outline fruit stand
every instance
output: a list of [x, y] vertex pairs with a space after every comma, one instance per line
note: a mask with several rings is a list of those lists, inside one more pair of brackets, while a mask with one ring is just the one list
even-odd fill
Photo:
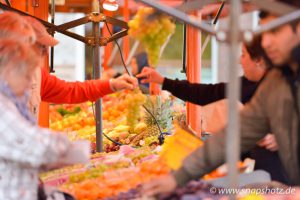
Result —
[[[103, 98], [103, 129], [108, 137], [104, 139], [104, 144], [105, 152], [101, 153], [96, 153], [95, 144], [96, 133], [95, 122], [92, 103], [87, 103], [76, 105], [50, 105], [50, 128], [58, 131], [62, 131], [72, 140], [84, 139], [91, 141], [91, 147], [92, 153], [90, 163], [83, 165], [76, 165], [41, 174], [41, 178], [46, 186], [54, 187], [71, 194], [79, 200], [96, 200], [100, 199], [113, 200], [148, 199], [140, 192], [140, 185], [150, 180], [167, 174], [174, 168], [179, 168], [171, 164], [166, 160], [165, 154], [170, 154], [170, 149], [174, 150], [174, 140], [180, 139], [181, 144], [183, 141], [179, 138], [186, 138], [189, 143], [196, 144], [193, 140], [193, 135], [183, 135], [187, 132], [179, 132], [173, 122], [185, 122], [181, 114], [182, 110], [175, 109], [175, 102], [169, 99], [162, 99], [158, 96], [147, 97], [136, 91], [133, 92], [128, 91], [112, 94]], [[183, 199], [187, 198], [196, 199], [208, 198], [213, 199], [226, 199], [230, 197], [219, 193], [211, 193], [210, 188], [218, 188], [221, 192], [223, 187], [216, 187], [211, 185], [210, 181], [226, 176], [228, 172], [224, 166], [204, 176], [201, 180], [193, 181], [181, 188], [168, 195], [162, 195], [156, 198], [161, 200], [174, 199]], [[165, 143], [160, 147], [158, 138], [159, 132], [156, 126], [153, 122], [152, 117], [147, 114], [141, 105], [133, 104], [129, 104], [135, 99], [146, 102], [145, 104], [152, 112], [156, 110], [161, 110], [161, 113], [154, 113], [164, 131], [174, 133], [175, 135], [165, 136]], [[239, 199], [275, 199], [279, 196], [270, 195], [248, 194], [250, 195], [240, 194]], [[195, 149], [201, 143], [193, 147], [185, 146], [181, 150], [180, 146], [176, 146], [177, 150], [171, 162], [180, 157], [179, 152], [183, 152], [187, 148]], [[249, 166], [246, 162], [239, 162], [240, 173], [246, 173]], [[298, 189], [297, 192], [286, 198], [295, 199], [299, 194]], [[279, 185], [271, 185], [267, 188], [275, 188]], [[177, 164], [183, 160], [180, 158]]]
[[[52, 130], [67, 135], [70, 140], [88, 140], [91, 144], [91, 158], [90, 163], [71, 166], [44, 173], [40, 176], [46, 186], [55, 187], [72, 195], [79, 200], [110, 200], [151, 199], [141, 194], [140, 186], [150, 180], [170, 173], [181, 165], [183, 158], [205, 142], [201, 140], [201, 133], [199, 116], [200, 108], [189, 103], [187, 107], [181, 103], [176, 102], [172, 96], [163, 97], [158, 95], [145, 95], [138, 89], [131, 91], [121, 91], [106, 96], [100, 101], [69, 105], [53, 105], [43, 104], [40, 125], [48, 126]], [[174, 23], [170, 16], [181, 20], [197, 29], [188, 28], [188, 65], [192, 67], [188, 71], [187, 77], [192, 82], [200, 82], [201, 63], [199, 58], [200, 46], [198, 29], [205, 31], [216, 36], [221, 41], [231, 43], [231, 67], [229, 90], [229, 120], [227, 140], [231, 142], [226, 152], [228, 159], [228, 166], [225, 171], [216, 170], [197, 180], [193, 180], [183, 187], [177, 189], [169, 194], [161, 195], [155, 198], [160, 200], [175, 199], [225, 199], [236, 198], [235, 194], [224, 195], [218, 192], [212, 192], [211, 188], [221, 191], [223, 187], [213, 187], [211, 180], [229, 175], [229, 184], [231, 188], [238, 188], [237, 180], [239, 173], [246, 173], [247, 164], [239, 161], [239, 122], [238, 111], [235, 103], [239, 97], [239, 84], [237, 79], [239, 34], [239, 17], [241, 10], [240, 1], [232, 1], [233, 11], [230, 16], [231, 25], [232, 29], [227, 33], [223, 32], [223, 35], [189, 17], [189, 18], [172, 8], [168, 10], [166, 5], [157, 3], [153, 1], [137, 0], [149, 6], [138, 10], [134, 18], [128, 22], [128, 34], [143, 44], [148, 55], [150, 64], [156, 66], [165, 45], [174, 31], [175, 27]], [[236, 197], [240, 199], [277, 199], [278, 196], [271, 194], [241, 194]], [[94, 53], [96, 54], [94, 66], [99, 66], [99, 31], [97, 21], [94, 25], [95, 40]], [[37, 6], [32, 13], [41, 18], [46, 19], [48, 3], [42, 2], [43, 7]], [[300, 188], [292, 188], [296, 191], [290, 195], [286, 195], [284, 199], [293, 199], [300, 198]], [[16, 8], [24, 7], [20, 2], [12, 1]], [[153, 7], [162, 12], [166, 12], [169, 15], [164, 15], [155, 11]], [[95, 78], [99, 78], [101, 72], [95, 71]], [[193, 17], [200, 17], [199, 13], [195, 12]], [[268, 187], [279, 187], [272, 183]], [[128, 7], [128, 0], [123, 4]], [[125, 49], [130, 43], [125, 42]], [[178, 145], [178, 137], [182, 146]], [[129, 11], [125, 9], [126, 16]], [[50, 114], [45, 118], [45, 113]], [[34, 12], [41, 8], [40, 12]]]

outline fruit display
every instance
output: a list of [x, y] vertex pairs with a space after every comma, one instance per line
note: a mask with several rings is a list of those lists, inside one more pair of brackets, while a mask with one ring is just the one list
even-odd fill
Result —
[[138, 89], [134, 90], [132, 95], [130, 95], [126, 96], [124, 104], [127, 105], [127, 109], [126, 120], [127, 124], [130, 128], [130, 132], [133, 133], [134, 133], [134, 129], [136, 124], [140, 121], [141, 115], [141, 107], [144, 103], [146, 98]]
[[172, 22], [171, 18], [165, 15], [152, 15], [154, 11], [152, 8], [146, 7], [141, 7], [138, 11], [134, 18], [128, 22], [129, 29], [128, 34], [132, 37], [140, 41], [144, 46], [148, 55], [149, 62], [151, 66], [156, 67], [162, 50], [169, 38], [175, 31], [175, 24]]
[[[148, 96], [144, 105], [144, 116], [141, 123], [137, 124], [135, 127], [134, 131], [135, 136], [130, 140], [130, 144], [137, 146], [154, 146], [159, 144], [158, 138], [160, 134], [160, 130], [164, 133], [166, 132], [170, 132], [172, 128], [172, 115], [171, 100], [167, 99], [163, 101], [160, 96]], [[160, 129], [159, 131], [158, 125]]]
[[[155, 199], [160, 200], [195, 200], [208, 199], [213, 200], [226, 199], [221, 195], [217, 193], [211, 193], [210, 190], [213, 186], [209, 184], [199, 181], [191, 181], [185, 186], [177, 189], [171, 193], [164, 195], [157, 196]], [[144, 197], [139, 187], [138, 187], [125, 192], [120, 193], [116, 196], [107, 198], [104, 200], [121, 200], [140, 199], [147, 199], [147, 197]], [[217, 190], [216, 191], [221, 188], [219, 188], [213, 187]]]
[[[103, 144], [105, 152], [117, 151], [121, 145], [129, 145], [137, 147], [146, 146], [151, 146], [155, 147], [159, 144], [158, 137], [160, 133], [158, 127], [153, 118], [154, 115], [163, 132], [170, 132], [172, 121], [172, 111], [171, 102], [169, 99], [163, 100], [158, 96], [147, 97], [138, 90], [133, 91], [125, 91], [116, 93], [109, 95], [103, 101]], [[93, 103], [83, 103], [85, 104], [67, 105], [54, 105], [50, 107], [51, 111], [50, 114], [52, 120], [50, 120], [50, 128], [53, 130], [65, 132], [71, 140], [77, 140], [82, 139], [91, 141], [91, 147], [93, 154], [96, 150], [96, 131]], [[143, 106], [145, 106], [151, 114], [148, 113]]]
[[85, 165], [75, 165], [68, 167], [66, 167], [41, 174], [40, 177], [47, 185], [56, 186], [60, 185], [68, 181], [68, 182], [73, 183], [80, 182], [84, 180], [92, 178], [96, 178], [100, 176], [105, 172], [118, 169], [123, 168], [133, 167], [138, 165], [145, 161], [150, 160], [155, 160], [158, 156], [157, 157], [150, 147], [144, 147], [136, 149], [125, 145], [121, 146], [118, 152], [104, 153], [99, 153], [93, 154], [90, 163]]
[[[160, 132], [158, 128], [157, 123], [158, 123], [162, 131], [165, 132], [170, 131], [172, 127], [171, 101], [167, 98], [164, 102], [160, 96], [150, 96], [152, 97], [148, 97], [145, 106], [151, 113], [151, 114], [147, 112], [145, 114], [145, 122], [147, 126], [148, 134], [151, 136], [159, 135]], [[157, 124], [155, 121], [156, 118]], [[154, 115], [155, 119], [153, 117]]]
[[[203, 180], [208, 180], [223, 177], [227, 175], [228, 173], [228, 169], [226, 164], [223, 164], [213, 171], [208, 174], [206, 174], [203, 178]], [[248, 173], [253, 172], [254, 169], [254, 165], [255, 161], [251, 159], [248, 158], [243, 161], [244, 162], [240, 161], [237, 164], [237, 169], [238, 169], [240, 173]]]
[[79, 182], [74, 183], [68, 182], [62, 185], [60, 188], [65, 191], [75, 196], [79, 200], [86, 200], [84, 199], [94, 200], [103, 199], [107, 197], [115, 196], [122, 192], [125, 192], [133, 188], [135, 188], [140, 184], [147, 182], [152, 179], [169, 173], [169, 168], [162, 162], [158, 160], [154, 161], [148, 161], [144, 162], [137, 166], [133, 167], [125, 168], [114, 170], [106, 171], [96, 178], [89, 178]]
[[66, 131], [68, 132], [77, 130], [81, 129], [86, 126], [94, 126], [95, 122], [93, 114], [88, 111], [89, 105], [86, 103], [82, 104], [72, 105], [56, 105], [50, 106], [50, 127], [52, 130], [61, 131]]

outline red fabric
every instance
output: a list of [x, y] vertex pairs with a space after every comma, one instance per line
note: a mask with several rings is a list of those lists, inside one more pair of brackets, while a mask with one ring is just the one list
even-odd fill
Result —
[[41, 88], [41, 97], [42, 101], [60, 104], [61, 103], [81, 103], [87, 101], [95, 101], [104, 96], [113, 92], [110, 87], [109, 80], [90, 80], [83, 82], [75, 81], [77, 82], [69, 82], [61, 80], [56, 77], [49, 74], [46, 69], [42, 69], [41, 72], [42, 79]]

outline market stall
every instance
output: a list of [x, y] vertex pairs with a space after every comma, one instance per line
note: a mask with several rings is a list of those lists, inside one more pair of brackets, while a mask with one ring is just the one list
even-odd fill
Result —
[[[40, 174], [46, 187], [55, 187], [74, 196], [77, 200], [105, 200], [148, 199], [141, 191], [141, 185], [180, 168], [185, 157], [203, 145], [207, 139], [201, 127], [201, 107], [188, 103], [186, 108], [182, 103], [178, 103], [172, 96], [152, 95], [145, 95], [139, 88], [132, 91], [125, 90], [108, 95], [97, 101], [70, 105], [47, 105], [41, 106], [40, 118], [40, 125], [65, 134], [71, 140], [88, 140], [91, 144], [91, 158], [90, 163], [71, 166]], [[240, 84], [237, 78], [238, 70], [239, 45], [241, 41], [251, 41], [254, 36], [299, 18], [299, 9], [271, 24], [267, 24], [253, 31], [241, 31], [239, 17], [241, 13], [241, 1], [231, 1], [230, 29], [218, 32], [209, 25], [201, 21], [201, 13], [197, 11], [191, 12], [189, 16], [185, 12], [197, 10], [205, 5], [194, 5], [195, 1], [176, 1], [175, 6], [165, 1], [136, 0], [149, 7], [138, 7], [141, 5], [124, 0], [122, 6], [124, 21], [100, 13], [99, 2], [95, 1], [96, 5], [92, 13], [83, 18], [60, 25], [43, 21], [44, 25], [53, 31], [60, 32], [83, 42], [93, 47], [93, 66], [95, 79], [101, 78], [100, 46], [104, 46], [128, 34], [143, 45], [148, 55], [150, 65], [156, 67], [164, 47], [168, 42], [175, 29], [175, 19], [187, 25], [186, 36], [186, 50], [183, 65], [189, 66], [187, 70], [187, 79], [193, 83], [199, 83], [201, 72], [201, 36], [199, 30], [215, 36], [220, 42], [227, 42], [230, 46], [230, 66], [228, 94], [228, 123], [226, 143], [227, 164], [207, 174], [200, 179], [194, 180], [168, 194], [160, 195], [155, 199], [264, 199], [277, 199], [281, 196], [274, 191], [280, 188], [286, 192], [283, 199], [300, 199], [300, 189], [296, 187], [290, 187], [278, 183], [270, 182], [270, 177], [253, 172], [254, 163], [248, 160], [243, 162], [240, 161], [239, 109], [236, 105], [240, 95]], [[32, 7], [19, 1], [11, 1], [12, 7], [1, 3], [1, 8], [18, 12], [16, 9], [26, 12], [44, 20], [48, 17], [48, 1], [36, 1]], [[91, 21], [93, 25], [93, 37], [85, 37], [72, 34], [68, 29]], [[127, 38], [123, 43], [123, 52], [122, 63], [130, 77], [131, 74], [126, 67], [125, 61], [129, 54], [130, 44]], [[107, 23], [116, 24], [123, 28], [120, 32], [112, 34]], [[224, 188], [236, 188], [241, 189], [236, 193], [223, 193]], [[108, 54], [112, 51], [110, 47], [106, 49], [103, 64], [107, 65]], [[274, 11], [258, 1], [253, 1], [255, 5]], [[150, 85], [150, 90], [157, 92], [157, 85]], [[105, 29], [99, 29], [99, 23], [105, 23]], [[108, 1], [109, 7], [117, 3], [114, 1]], [[224, 1], [217, 14], [218, 17], [224, 6]], [[186, 3], [184, 11], [179, 5]], [[224, 176], [223, 184], [217, 184]], [[269, 188], [268, 192], [260, 192], [265, 188]], [[247, 179], [246, 184], [242, 185], [243, 179]], [[52, 1], [52, 11], [54, 11], [54, 1]], [[101, 37], [103, 33], [110, 36]], [[130, 14], [134, 15], [130, 21]]]

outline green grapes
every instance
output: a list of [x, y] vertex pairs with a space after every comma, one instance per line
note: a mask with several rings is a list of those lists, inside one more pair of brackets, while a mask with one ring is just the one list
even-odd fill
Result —
[[140, 41], [144, 46], [148, 55], [149, 62], [152, 67], [156, 67], [161, 53], [161, 49], [167, 41], [169, 36], [174, 33], [175, 25], [168, 16], [164, 15], [159, 15], [153, 19], [148, 16], [153, 13], [153, 9], [148, 7], [144, 7], [139, 9], [133, 20], [129, 21], [128, 25], [130, 29], [129, 28], [128, 34], [134, 38]]
[[148, 137], [147, 137], [144, 139], [146, 147], [147, 146], [149, 146], [153, 144], [154, 143], [158, 143], [158, 137], [156, 136], [150, 136]]
[[141, 105], [142, 105], [145, 103], [146, 99], [145, 95], [144, 95], [137, 89], [135, 90], [134, 90], [132, 94], [126, 96], [125, 103], [127, 106], [127, 125], [130, 126], [130, 132], [133, 133], [134, 128], [137, 123], [139, 122], [141, 109]]

